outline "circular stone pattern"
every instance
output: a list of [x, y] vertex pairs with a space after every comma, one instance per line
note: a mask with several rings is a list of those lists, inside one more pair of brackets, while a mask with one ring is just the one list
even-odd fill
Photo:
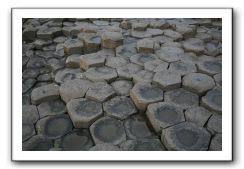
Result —
[[129, 98], [125, 96], [117, 96], [112, 99], [104, 103], [103, 104], [104, 111], [106, 112], [108, 116], [114, 117], [122, 120], [127, 118], [129, 116], [136, 113], [137, 111], [133, 103], [130, 98]]
[[160, 103], [155, 103], [151, 104], [148, 106], [146, 114], [151, 124], [156, 132], [160, 132], [163, 129], [181, 122], [185, 121], [183, 110], [179, 107], [172, 103], [162, 102], [158, 102]]
[[203, 97], [202, 98], [201, 104], [208, 109], [212, 111], [219, 112], [217, 113], [222, 113], [222, 87], [215, 87], [215, 88], [211, 90]]
[[202, 127], [198, 126], [193, 123], [185, 122], [186, 123], [181, 123], [177, 125], [167, 128], [162, 131], [161, 140], [168, 150], [173, 151], [204, 151], [208, 150], [208, 148], [211, 136], [207, 130]]
[[159, 88], [148, 83], [138, 83], [131, 89], [130, 94], [131, 98], [138, 109], [142, 111], [145, 111], [148, 105], [148, 104], [160, 101], [164, 100], [163, 99], [163, 91]]
[[66, 114], [61, 114], [63, 115], [48, 116], [41, 119], [36, 123], [36, 127], [38, 134], [42, 135], [50, 139], [56, 139], [66, 134], [70, 131], [72, 130], [73, 126], [71, 121], [68, 115]]
[[115, 69], [108, 67], [97, 67], [95, 68], [89, 68], [85, 73], [85, 75], [89, 80], [97, 82], [95, 81], [106, 81], [110, 82], [114, 80], [117, 77], [117, 73]]
[[68, 102], [66, 106], [71, 119], [76, 129], [77, 128], [87, 128], [97, 119], [103, 114], [102, 109], [102, 104], [85, 98], [80, 98], [78, 99], [74, 99]]
[[199, 73], [192, 73], [183, 77], [183, 83], [182, 81], [183, 88], [187, 89], [187, 90], [191, 91], [200, 95], [204, 94], [205, 92], [211, 89], [215, 86], [215, 82], [214, 82], [213, 78], [205, 74]]
[[110, 143], [114, 145], [117, 145], [121, 143], [126, 140], [126, 136], [123, 124], [121, 121], [108, 117], [104, 117], [102, 118], [101, 118], [95, 122], [90, 126], [90, 131], [93, 139], [96, 144], [103, 143]]

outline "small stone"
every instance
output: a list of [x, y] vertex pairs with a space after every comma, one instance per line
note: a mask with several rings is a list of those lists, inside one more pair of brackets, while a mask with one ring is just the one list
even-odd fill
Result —
[[37, 80], [30, 78], [32, 79], [23, 79], [22, 82], [22, 93], [26, 93], [28, 91], [35, 85], [36, 81]]
[[178, 61], [178, 62], [171, 63], [169, 67], [169, 70], [172, 71], [179, 73], [181, 76], [188, 75], [186, 74], [192, 73], [197, 71], [195, 64], [183, 62]]
[[77, 39], [68, 39], [70, 40], [66, 40], [64, 43], [64, 50], [67, 55], [76, 54], [82, 54], [84, 49], [84, 45], [83, 42]]
[[123, 66], [127, 64], [128, 64], [128, 60], [127, 60], [122, 57], [110, 57], [106, 59], [106, 64], [105, 65], [109, 67], [116, 68]]
[[212, 114], [212, 113], [205, 109], [205, 108], [197, 106], [198, 107], [193, 107], [186, 110], [185, 113], [185, 117], [188, 122], [192, 122], [198, 125], [203, 127], [206, 123]]
[[136, 65], [138, 64], [130, 63], [129, 64], [122, 66], [118, 68], [117, 67], [118, 76], [121, 78], [128, 79], [128, 80], [132, 79], [133, 75], [134, 74], [140, 70], [142, 70], [142, 66]]
[[65, 68], [65, 69], [58, 71], [55, 76], [55, 82], [61, 84], [66, 82], [67, 81], [76, 79], [80, 79], [84, 76], [83, 75], [80, 69], [71, 69]]
[[191, 92], [185, 90], [181, 88], [177, 89], [176, 89], [169, 91], [165, 92], [164, 97], [166, 102], [170, 102], [174, 103], [184, 109], [187, 109], [196, 106], [200, 105], [199, 104], [199, 99], [198, 95]]
[[84, 75], [90, 80], [95, 82], [100, 81], [105, 81], [110, 82], [114, 80], [116, 77], [117, 79], [117, 73], [115, 69], [114, 68], [106, 67], [93, 67], [95, 68], [90, 68], [86, 71]]
[[113, 81], [115, 82], [111, 83], [111, 85], [114, 89], [117, 95], [125, 96], [129, 96], [130, 89], [134, 86], [133, 85], [131, 81], [123, 80], [119, 80], [117, 81]]
[[138, 82], [144, 83], [142, 82], [147, 83], [151, 83], [153, 79], [154, 73], [146, 70], [141, 70], [139, 71], [133, 75], [133, 82], [136, 83], [140, 83]]
[[141, 66], [144, 66], [145, 63], [153, 60], [157, 59], [157, 56], [153, 54], [151, 54], [147, 53], [149, 54], [143, 53], [139, 54], [137, 54], [130, 57], [130, 61], [133, 63], [137, 64]]
[[209, 149], [211, 151], [222, 151], [222, 134], [217, 134], [212, 138]]
[[130, 94], [130, 96], [137, 108], [142, 111], [145, 111], [148, 105], [152, 103], [153, 103], [164, 100], [163, 99], [163, 92], [161, 89], [151, 85], [152, 84], [144, 83], [138, 83], [131, 89]]
[[121, 120], [125, 119], [129, 116], [136, 113], [137, 111], [133, 103], [130, 98], [128, 98], [124, 96], [117, 96], [104, 103], [103, 104], [103, 108], [105, 112], [107, 115]]
[[66, 60], [66, 66], [67, 68], [71, 68], [76, 69], [74, 68], [79, 68], [80, 66], [81, 59], [79, 54], [75, 54], [68, 56]]
[[84, 49], [85, 53], [93, 53], [99, 51], [101, 44], [101, 37], [95, 34], [86, 34], [86, 36], [85, 34], [83, 38], [84, 44]]
[[184, 110], [172, 103], [162, 102], [158, 102], [160, 103], [155, 103], [151, 104], [148, 106], [146, 114], [149, 120], [155, 131], [155, 132], [159, 132], [163, 129], [182, 122], [185, 121], [185, 120], [183, 111]]
[[90, 127], [90, 131], [95, 144], [106, 143], [110, 143], [114, 145], [117, 145], [121, 143], [126, 140], [126, 135], [123, 124], [121, 121], [108, 117], [102, 117], [91, 125]]
[[139, 22], [134, 22], [136, 23], [132, 23], [132, 29], [136, 31], [145, 31], [147, 28], [148, 24], [147, 23]]
[[31, 98], [32, 104], [40, 104], [40, 103], [45, 101], [49, 101], [59, 98], [59, 86], [54, 84], [49, 84], [47, 85], [46, 85], [33, 89], [31, 94]]
[[161, 49], [156, 52], [156, 55], [162, 60], [168, 62], [175, 62], [179, 60], [179, 55], [185, 52], [184, 51], [182, 48], [174, 47], [161, 47]]
[[132, 25], [129, 21], [123, 20], [119, 25], [120, 28], [125, 29], [127, 30], [132, 28]]
[[80, 68], [87, 70], [88, 69], [92, 67], [99, 67], [104, 66], [105, 59], [106, 57], [105, 55], [101, 55], [97, 53], [91, 53], [93, 54], [88, 54], [80, 56]]
[[88, 150], [91, 151], [121, 151], [121, 149], [117, 146], [112, 145], [114, 144], [104, 143], [100, 143], [102, 144], [98, 144]]
[[208, 121], [207, 125], [206, 126], [209, 131], [213, 134], [220, 133], [222, 133], [222, 115], [217, 115], [219, 114], [214, 113], [210, 118]]
[[141, 39], [143, 40], [139, 40], [137, 43], [137, 51], [140, 53], [154, 53], [155, 43], [155, 42], [149, 39]]
[[32, 137], [29, 140], [25, 141], [22, 145], [22, 151], [48, 151], [53, 145], [52, 140], [46, 138], [40, 135], [36, 135]]
[[127, 59], [128, 59], [132, 56], [138, 53], [137, 52], [137, 51], [135, 46], [131, 45], [123, 45], [116, 48], [116, 55], [117, 57], [121, 57]]
[[73, 127], [72, 123], [68, 115], [66, 114], [60, 114], [62, 115], [48, 116], [43, 118], [39, 120], [36, 124], [37, 133], [44, 136], [45, 137], [51, 139], [55, 139], [59, 138], [64, 135], [71, 131]]
[[162, 142], [166, 147], [169, 151], [204, 151], [208, 150], [211, 135], [207, 131], [207, 130], [202, 127], [198, 126], [193, 123], [185, 122], [186, 123], [181, 123], [163, 130], [162, 132], [161, 139]]
[[66, 108], [64, 102], [63, 102], [60, 100], [53, 100], [55, 101], [50, 101], [41, 103], [37, 108], [38, 108], [38, 111], [40, 115], [40, 118], [42, 118], [46, 116], [53, 115], [64, 114], [66, 112]]
[[123, 44], [123, 37], [121, 33], [117, 32], [104, 32], [102, 35], [102, 46], [105, 48], [109, 48], [114, 49], [119, 46]]
[[193, 53], [199, 54], [203, 53], [205, 49], [204, 48], [204, 42], [202, 40], [195, 38], [190, 38], [186, 40], [183, 43], [183, 47], [185, 50], [186, 51], [191, 52], [195, 52]]
[[218, 59], [205, 59], [207, 60], [200, 61], [197, 65], [198, 71], [209, 75], [211, 76], [222, 72], [222, 61]]
[[204, 96], [202, 98], [201, 105], [205, 107], [211, 111], [212, 111], [222, 114], [222, 87], [215, 87], [215, 88], [207, 92], [208, 93]]
[[36, 134], [35, 131], [34, 125], [30, 122], [26, 122], [22, 121], [22, 142], [23, 142], [27, 140], [32, 137], [32, 136]]
[[152, 60], [144, 63], [144, 67], [145, 69], [153, 72], [157, 72], [162, 71], [167, 69], [169, 64], [168, 63], [158, 59], [154, 59], [156, 60]]
[[89, 89], [86, 94], [86, 98], [100, 102], [103, 102], [110, 99], [111, 98], [116, 94], [114, 90], [110, 85], [105, 82], [97, 82], [90, 88]]

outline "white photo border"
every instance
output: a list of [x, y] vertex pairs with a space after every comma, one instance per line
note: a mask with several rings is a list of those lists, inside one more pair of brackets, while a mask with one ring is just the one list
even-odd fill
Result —
[[[15, 161], [232, 161], [233, 156], [232, 119], [232, 115], [233, 111], [232, 106], [232, 27], [232, 9], [230, 8], [207, 9], [199, 8], [192, 8], [188, 9], [184, 8], [173, 9], [165, 8], [84, 8], [72, 8], [64, 9], [58, 8], [54, 9], [48, 8], [44, 9], [40, 8], [12, 8], [12, 60], [12, 160]], [[22, 18], [222, 18], [222, 75], [224, 75], [222, 81], [222, 125], [222, 151], [86, 151], [85, 153], [82, 151], [22, 151]]]

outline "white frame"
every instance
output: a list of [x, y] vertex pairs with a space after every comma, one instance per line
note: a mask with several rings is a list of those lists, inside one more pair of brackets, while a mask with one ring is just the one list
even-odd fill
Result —
[[[232, 159], [232, 9], [162, 9], [158, 8], [152, 9], [131, 9], [113, 8], [93, 9], [89, 8], [81, 9], [76, 8], [72, 9], [23, 9], [17, 8], [12, 10], [12, 160], [17, 161], [231, 161]], [[222, 18], [222, 32], [223, 36], [222, 43], [222, 72], [223, 76], [222, 89], [223, 92], [222, 103], [223, 108], [222, 119], [223, 124], [222, 129], [222, 151], [150, 151], [144, 152], [132, 151], [95, 151], [89, 151], [85, 152], [75, 151], [22, 151], [22, 79], [22, 18]]]

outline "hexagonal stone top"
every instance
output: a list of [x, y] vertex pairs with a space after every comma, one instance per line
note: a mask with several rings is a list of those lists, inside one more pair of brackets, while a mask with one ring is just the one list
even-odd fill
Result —
[[116, 56], [124, 58], [128, 58], [127, 59], [136, 54], [137, 52], [136, 48], [134, 47], [136, 46], [130, 45], [123, 45], [116, 48]]
[[178, 73], [183, 76], [184, 75], [194, 72], [198, 71], [197, 70], [195, 64], [184, 62], [178, 61], [180, 62], [175, 62], [170, 64], [169, 69], [169, 70], [174, 71]]
[[37, 110], [37, 107], [34, 105], [22, 105], [22, 121], [27, 121], [32, 123], [36, 123], [37, 122], [39, 118], [39, 114]]
[[154, 53], [155, 43], [153, 40], [147, 39], [144, 39], [137, 41], [137, 51], [140, 53]]
[[191, 122], [203, 127], [208, 120], [212, 114], [212, 113], [205, 109], [205, 108], [197, 106], [198, 107], [193, 107], [186, 110], [185, 113], [185, 117], [188, 122]]
[[182, 39], [183, 38], [182, 34], [179, 33], [179, 32], [171, 30], [172, 29], [166, 29], [164, 30], [163, 31], [165, 36], [172, 38], [174, 41], [178, 41]]
[[126, 58], [120, 57], [110, 57], [106, 59], [106, 64], [105, 65], [113, 68], [117, 68], [125, 65], [128, 64], [128, 60], [124, 59]]
[[186, 51], [193, 52], [199, 54], [203, 52], [205, 48], [204, 47], [204, 43], [201, 39], [195, 38], [190, 38], [188, 39], [183, 42], [183, 47]]
[[153, 78], [153, 83], [157, 85], [161, 88], [166, 91], [178, 88], [180, 88], [181, 84], [181, 78], [180, 74], [177, 73], [173, 71], [167, 70], [162, 70], [164, 71], [156, 72]]
[[117, 73], [115, 69], [108, 67], [96, 67], [94, 68], [89, 68], [84, 74], [88, 79], [95, 82], [100, 81], [105, 81], [110, 82], [114, 80], [117, 76]]
[[52, 139], [56, 139], [66, 134], [72, 130], [73, 126], [71, 121], [68, 115], [66, 114], [60, 114], [62, 115], [48, 116], [43, 118], [39, 120], [36, 124], [37, 133], [46, 137], [47, 138]]
[[104, 103], [103, 104], [103, 108], [107, 115], [112, 117], [117, 118], [122, 120], [127, 118], [129, 116], [136, 113], [137, 111], [131, 99], [125, 96], [117, 96]]
[[145, 63], [144, 62], [144, 67], [145, 69], [150, 71], [157, 72], [162, 71], [167, 69], [169, 64], [168, 63], [158, 59], [154, 59], [156, 60], [149, 61]]
[[45, 86], [38, 87], [32, 90], [31, 97], [32, 104], [40, 104], [42, 102], [47, 101], [54, 100], [58, 98], [59, 98], [59, 86], [55, 84], [49, 84], [47, 85], [43, 85]]
[[173, 151], [204, 151], [208, 150], [208, 148], [211, 136], [209, 132], [204, 128], [196, 125], [197, 124], [186, 122], [167, 128], [162, 131], [161, 140], [168, 150]]
[[69, 39], [65, 41], [64, 44], [64, 50], [66, 54], [82, 54], [83, 52], [83, 46], [84, 46], [83, 42], [77, 39]]
[[130, 63], [125, 65], [121, 67], [120, 66], [117, 70], [118, 74], [119, 77], [127, 79], [131, 79], [133, 77], [133, 73], [134, 74], [140, 70], [144, 69], [143, 68], [143, 67], [133, 63]]
[[208, 109], [212, 111], [219, 112], [217, 113], [222, 113], [222, 87], [215, 87], [215, 88], [211, 90], [203, 97], [202, 98], [201, 104]]
[[71, 80], [67, 81], [61, 85], [59, 89], [60, 95], [63, 101], [68, 102], [72, 99], [77, 98], [84, 97], [88, 89], [88, 88], [92, 86], [92, 82], [88, 80], [82, 79], [73, 79], [75, 80]]
[[219, 114], [214, 113], [210, 118], [208, 121], [207, 125], [206, 126], [209, 131], [213, 134], [220, 133], [222, 133], [222, 115], [217, 115]]
[[169, 91], [165, 92], [165, 96], [164, 94], [165, 100], [167, 102], [172, 102], [176, 104], [182, 108], [185, 109], [196, 106], [198, 106], [199, 102], [199, 98], [198, 95], [191, 92], [185, 90], [181, 88], [177, 89], [176, 89]]
[[123, 38], [122, 33], [118, 32], [104, 32], [102, 35], [102, 46], [105, 48], [111, 48], [113, 49], [123, 44]]
[[68, 56], [66, 60], [66, 67], [69, 68], [79, 68], [80, 66], [80, 55], [78, 54], [73, 54], [69, 56]]
[[138, 82], [145, 83], [151, 83], [153, 79], [154, 73], [150, 71], [145, 70], [141, 70], [139, 71], [133, 75], [133, 82], [136, 83], [140, 83]]
[[111, 86], [105, 82], [96, 82], [91, 88], [89, 88], [88, 92], [87, 90], [86, 98], [88, 98], [95, 101], [102, 102], [103, 102], [111, 98], [116, 94], [112, 86]]
[[151, 124], [156, 132], [160, 132], [163, 129], [181, 122], [185, 121], [183, 110], [178, 106], [174, 105], [176, 104], [165, 102], [158, 102], [160, 103], [155, 103], [151, 104], [148, 106], [146, 114]]
[[161, 49], [157, 51], [156, 52], [156, 53], [161, 60], [168, 62], [174, 62], [179, 60], [179, 56], [177, 55], [184, 53], [184, 50], [182, 48], [176, 47], [161, 47]]
[[148, 25], [147, 23], [141, 22], [133, 22], [132, 25], [132, 29], [136, 31], [145, 31]]
[[83, 74], [79, 68], [77, 69], [73, 69], [65, 68], [65, 69], [58, 71], [55, 76], [55, 79], [54, 79], [56, 83], [61, 84], [65, 82], [70, 80], [79, 79], [83, 78]]
[[205, 93], [207, 91], [211, 89], [215, 86], [215, 82], [214, 82], [213, 78], [205, 74], [199, 73], [191, 73], [183, 77], [183, 81], [182, 82], [183, 88], [187, 89], [188, 90], [201, 95]]
[[126, 136], [123, 124], [121, 121], [108, 117], [105, 117], [101, 118], [95, 122], [90, 126], [90, 131], [95, 144], [106, 143], [110, 143], [114, 145], [117, 145], [121, 143], [126, 140]]
[[133, 63], [137, 64], [141, 66], [144, 66], [144, 62], [145, 63], [149, 61], [155, 60], [157, 57], [156, 55], [148, 53], [139, 53], [141, 54], [137, 54], [130, 57], [130, 61]]
[[211, 76], [216, 74], [222, 72], [222, 61], [219, 59], [205, 59], [203, 60], [198, 62], [197, 65], [198, 71], [206, 74], [211, 75]]
[[104, 64], [106, 56], [104, 55], [102, 55], [97, 53], [93, 53], [91, 54], [81, 55], [80, 60], [80, 68], [87, 70], [88, 68], [93, 67], [99, 67], [104, 66]]
[[40, 135], [36, 135], [32, 137], [28, 140], [23, 143], [22, 148], [23, 151], [48, 151], [53, 145], [52, 140], [50, 139], [48, 139]]
[[72, 99], [72, 100], [68, 102], [66, 106], [70, 117], [72, 121], [75, 128], [87, 128], [97, 119], [103, 114], [102, 108], [102, 104], [89, 99], [83, 98], [79, 98], [77, 99]]
[[117, 95], [125, 96], [129, 96], [130, 90], [133, 86], [133, 83], [131, 81], [125, 80], [119, 80], [117, 81], [113, 81], [115, 82], [111, 83], [111, 85], [114, 89], [115, 90]]
[[164, 100], [163, 99], [163, 91], [159, 88], [148, 83], [138, 83], [131, 89], [130, 94], [131, 98], [136, 106], [139, 110], [145, 111], [148, 105], [148, 104], [160, 101]]

